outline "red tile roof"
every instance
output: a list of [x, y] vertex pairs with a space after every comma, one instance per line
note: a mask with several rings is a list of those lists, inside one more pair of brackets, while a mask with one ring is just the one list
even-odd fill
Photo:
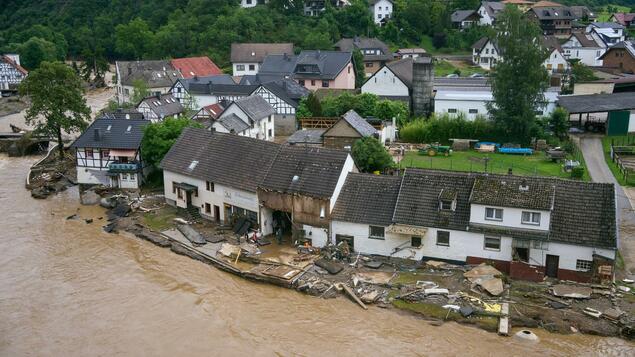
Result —
[[219, 103], [215, 104], [214, 104], [206, 106], [203, 108], [208, 112], [209, 112], [214, 119], [218, 119], [224, 110], [225, 108]]
[[629, 23], [635, 20], [635, 13], [617, 13], [613, 14], [614, 19], [615, 17], [616, 22], [624, 26], [629, 26]]
[[195, 76], [202, 77], [222, 74], [222, 72], [218, 66], [207, 57], [190, 57], [188, 58], [184, 58], [172, 59], [171, 63], [176, 69], [180, 71], [182, 75], [185, 79], [192, 78]]
[[28, 76], [28, 71], [18, 64], [12, 59], [8, 56], [4, 55], [0, 57], [3, 60], [7, 63], [11, 65], [26, 76], [27, 74]]

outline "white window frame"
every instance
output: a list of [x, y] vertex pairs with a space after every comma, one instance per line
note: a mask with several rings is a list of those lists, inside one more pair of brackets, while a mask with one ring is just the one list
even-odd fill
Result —
[[[540, 212], [530, 211], [522, 211], [521, 216], [521, 224], [539, 226], [540, 224], [541, 217], [541, 213]], [[537, 215], [537, 221], [533, 220]], [[526, 215], [528, 215], [528, 220], [526, 219]]]
[[[504, 213], [502, 208], [489, 207], [485, 207], [485, 215], [484, 219], [486, 220], [495, 221], [503, 221], [503, 215]], [[488, 213], [490, 210], [494, 214], [490, 216], [489, 217]], [[497, 217], [497, 212], [500, 212], [500, 218]]]
[[[484, 250], [496, 251], [500, 251], [501, 249], [501, 244], [502, 240], [500, 236], [491, 236], [485, 235], [484, 238]], [[493, 240], [497, 240], [498, 242], [498, 248], [488, 247], [488, 239]]]
[[[436, 239], [436, 245], [438, 246], [442, 246], [449, 247], [450, 245], [450, 233], [449, 231], [437, 230]], [[448, 238], [447, 244], [439, 242], [439, 233], [447, 233], [447, 240]]]
[[583, 271], [587, 272], [591, 270], [593, 265], [593, 261], [590, 261], [582, 259], [577, 259], [576, 262], [576, 270], [579, 271]]
[[[384, 240], [385, 238], [385, 227], [381, 226], [377, 226], [369, 225], [369, 238], [373, 239], [377, 239]], [[382, 234], [380, 235], [373, 235], [373, 229], [380, 229], [382, 230]]]

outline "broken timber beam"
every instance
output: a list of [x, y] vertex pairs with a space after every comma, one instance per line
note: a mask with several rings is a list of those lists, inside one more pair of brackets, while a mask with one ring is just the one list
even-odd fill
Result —
[[510, 324], [509, 321], [509, 303], [502, 303], [501, 306], [501, 315], [499, 319], [498, 335], [507, 336], [509, 335]]
[[358, 304], [364, 309], [367, 310], [368, 308], [356, 295], [350, 287], [349, 287], [345, 284], [341, 284], [342, 287], [347, 294]]

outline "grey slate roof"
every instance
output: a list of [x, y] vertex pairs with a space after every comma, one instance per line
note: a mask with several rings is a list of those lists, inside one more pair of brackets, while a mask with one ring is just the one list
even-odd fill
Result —
[[593, 19], [597, 18], [597, 15], [593, 12], [586, 6], [579, 6], [575, 5], [569, 7], [575, 19], [583, 19], [586, 15], [589, 19]]
[[245, 130], [251, 127], [246, 123], [239, 117], [233, 113], [226, 116], [223, 116], [216, 121], [228, 130], [228, 131], [236, 133], [240, 133]]
[[167, 87], [171, 87], [176, 80], [183, 77], [178, 70], [174, 69], [169, 61], [165, 60], [155, 60], [151, 61], [117, 61], [117, 66], [119, 69], [120, 80], [123, 85], [132, 86], [135, 80], [141, 80], [146, 83], [147, 83], [149, 88]]
[[[259, 71], [259, 76], [270, 76], [274, 78], [284, 77], [302, 79], [321, 79], [330, 80], [335, 79], [338, 75], [352, 59], [352, 55], [350, 52], [330, 51], [308, 51], [302, 51], [298, 56], [276, 55], [268, 55], [263, 62]], [[315, 72], [307, 72], [300, 65], [313, 66], [318, 70]]]
[[268, 54], [285, 54], [292, 55], [294, 52], [292, 43], [231, 43], [231, 52], [230, 61], [233, 63], [261, 63]]
[[412, 87], [413, 67], [413, 58], [404, 58], [404, 59], [393, 61], [385, 65], [409, 88]]
[[[116, 149], [139, 149], [143, 136], [143, 127], [151, 122], [147, 120], [133, 119], [126, 120], [124, 119], [115, 119], [101, 118], [96, 120], [72, 143], [71, 148], [93, 148]], [[99, 130], [99, 139], [96, 139], [95, 130]]]
[[620, 29], [624, 29], [624, 26], [618, 23], [614, 22], [591, 22], [590, 25], [597, 28], [601, 28]]
[[[270, 166], [280, 145], [271, 142], [232, 134], [214, 133], [202, 128], [186, 128], [159, 165], [162, 169], [213, 182], [250, 192], [256, 192], [256, 188], [266, 174], [266, 168]], [[192, 171], [187, 169], [194, 160], [199, 162]]]
[[150, 108], [159, 118], [163, 118], [179, 114], [185, 111], [180, 102], [174, 98], [171, 94], [162, 94], [159, 96], [153, 96], [147, 97], [142, 100], [137, 107], [138, 108], [141, 103], [146, 103]]
[[385, 176], [356, 173], [350, 173], [347, 177], [331, 215], [333, 220], [383, 226], [389, 226], [392, 222], [392, 217], [397, 199], [401, 181], [401, 176]]
[[580, 43], [581, 47], [601, 47], [591, 35], [579, 32], [573, 32], [571, 36], [575, 37]]
[[304, 129], [302, 130], [298, 130], [291, 135], [287, 140], [288, 144], [323, 144], [322, 134], [326, 131], [323, 129]]
[[534, 7], [529, 10], [535, 14], [538, 19], [543, 20], [570, 20], [574, 19], [574, 16], [568, 7], [540, 7], [536, 8]]
[[138, 120], [144, 119], [143, 114], [139, 112], [133, 108], [126, 109], [122, 108], [117, 109], [109, 112], [105, 112], [101, 114], [101, 118], [112, 119], [140, 119]]
[[482, 37], [476, 42], [472, 45], [472, 49], [476, 49], [479, 51], [486, 45], [489, 40], [489, 38], [487, 37]]
[[[259, 187], [266, 191], [272, 191], [289, 194], [298, 194], [318, 198], [331, 198], [348, 156], [348, 152], [317, 147], [285, 146], [281, 147], [267, 174]], [[260, 164], [256, 167], [265, 167]]]
[[295, 108], [297, 108], [299, 104], [300, 99], [309, 95], [310, 91], [296, 82], [290, 79], [281, 79], [281, 80], [269, 82], [261, 84], [261, 86], [268, 90], [279, 98]]
[[241, 98], [233, 102], [250, 118], [250, 119], [254, 121], [258, 121], [271, 115], [275, 113], [274, 108], [263, 98], [257, 95], [252, 95], [247, 97]]
[[609, 53], [613, 54], [612, 50], [615, 49], [625, 49], [630, 55], [634, 60], [635, 58], [635, 42], [633, 41], [621, 41], [621, 42], [614, 45], [609, 48], [603, 55], [599, 57], [599, 59], [603, 59], [605, 57], [609, 55]]
[[505, 4], [501, 3], [502, 2], [486, 1], [482, 1], [481, 6], [483, 6], [486, 11], [491, 18], [496, 18], [497, 14], [501, 11], [504, 10]]
[[623, 93], [601, 94], [579, 95], [564, 95], [558, 97], [558, 105], [564, 108], [571, 114], [578, 113], [588, 113], [635, 109], [635, 92], [621, 92]]
[[377, 130], [371, 125], [363, 118], [357, 113], [351, 109], [342, 116], [343, 121], [344, 120], [363, 137], [371, 136], [377, 133]]
[[483, 205], [541, 210], [551, 210], [553, 206], [555, 192], [555, 188], [554, 184], [547, 181], [529, 180], [525, 178], [514, 176], [482, 176], [475, 179], [472, 190], [471, 203]]
[[451, 14], [451, 22], [456, 23], [462, 22], [474, 14], [475, 14], [479, 17], [481, 16], [475, 11], [477, 10], [458, 10]]
[[362, 52], [365, 61], [387, 61], [393, 59], [393, 55], [386, 44], [377, 38], [357, 37], [352, 38], [342, 38], [333, 46], [340, 51], [352, 52], [356, 49], [363, 50], [367, 49], [370, 50], [381, 50], [381, 55], [368, 55]]
[[230, 95], [247, 96], [253, 92], [257, 87], [256, 85], [250, 85], [228, 84], [213, 84], [209, 86], [210, 94], [217, 95]]
[[218, 75], [202, 77], [194, 77], [186, 79], [181, 79], [177, 80], [184, 86], [182, 87], [191, 94], [209, 94], [211, 91], [211, 85], [217, 84], [228, 85], [234, 85], [236, 84], [231, 76], [226, 74]]

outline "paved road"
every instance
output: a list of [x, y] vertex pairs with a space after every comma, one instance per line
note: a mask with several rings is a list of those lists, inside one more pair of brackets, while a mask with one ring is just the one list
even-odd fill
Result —
[[625, 271], [635, 273], [635, 214], [632, 208], [631, 203], [623, 188], [616, 180], [605, 161], [601, 140], [601, 136], [584, 136], [580, 138], [580, 148], [583, 154], [592, 182], [611, 183], [615, 184], [618, 220], [620, 235], [618, 243], [619, 248], [625, 263]]

